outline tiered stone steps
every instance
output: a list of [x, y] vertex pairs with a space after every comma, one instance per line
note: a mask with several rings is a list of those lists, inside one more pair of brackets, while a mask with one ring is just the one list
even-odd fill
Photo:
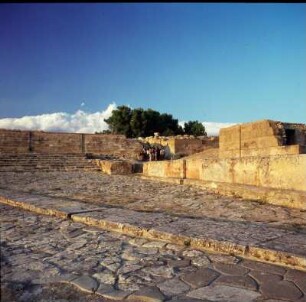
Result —
[[91, 159], [87, 159], [84, 154], [51, 154], [29, 153], [24, 154], [0, 154], [0, 172], [25, 172], [40, 171], [44, 172], [61, 171], [100, 171], [99, 167], [95, 163], [95, 161]]

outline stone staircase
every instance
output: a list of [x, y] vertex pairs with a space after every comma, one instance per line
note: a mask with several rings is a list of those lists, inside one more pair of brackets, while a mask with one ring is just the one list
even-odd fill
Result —
[[100, 169], [96, 164], [93, 159], [87, 159], [85, 155], [81, 154], [52, 154], [30, 153], [24, 154], [0, 154], [0, 172], [29, 172], [40, 171], [44, 172], [63, 171], [99, 171]]

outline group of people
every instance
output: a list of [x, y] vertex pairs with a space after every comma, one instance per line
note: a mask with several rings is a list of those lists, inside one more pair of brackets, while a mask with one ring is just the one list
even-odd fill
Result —
[[164, 148], [161, 148], [157, 146], [149, 147], [144, 146], [140, 154], [140, 160], [144, 161], [148, 160], [150, 161], [163, 160], [165, 157], [165, 152]]

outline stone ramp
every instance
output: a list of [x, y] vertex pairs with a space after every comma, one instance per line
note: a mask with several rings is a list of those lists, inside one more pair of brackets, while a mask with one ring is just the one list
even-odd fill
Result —
[[23, 193], [0, 189], [0, 202], [6, 204], [45, 215], [49, 215], [69, 219], [89, 225], [99, 227], [105, 230], [114, 231], [133, 236], [148, 238], [192, 247], [197, 249], [229, 254], [251, 259], [290, 267], [306, 271], [306, 239], [303, 233], [279, 228], [262, 223], [234, 221], [223, 219], [199, 217], [188, 218], [168, 213], [148, 212], [132, 210], [113, 206], [99, 206], [72, 200], [48, 197], [42, 195]]

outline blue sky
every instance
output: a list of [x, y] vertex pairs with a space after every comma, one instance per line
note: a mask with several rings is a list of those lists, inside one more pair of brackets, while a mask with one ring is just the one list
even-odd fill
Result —
[[193, 120], [232, 123], [247, 122], [265, 118], [290, 122], [306, 122], [306, 4], [247, 4], [231, 3], [227, 4], [191, 3], [163, 4], [159, 3], [143, 4], [0, 4], [0, 118], [15, 118], [62, 112], [73, 114], [79, 109], [92, 113], [105, 110], [112, 103], [134, 107], [152, 108], [161, 112], [170, 113], [179, 120]]

